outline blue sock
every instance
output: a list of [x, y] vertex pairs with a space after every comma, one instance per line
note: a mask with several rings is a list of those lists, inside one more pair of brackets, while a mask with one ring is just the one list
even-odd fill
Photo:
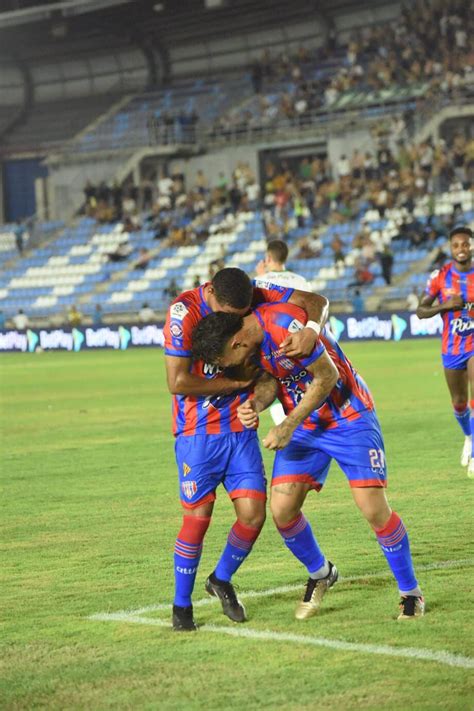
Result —
[[232, 576], [242, 564], [251, 551], [252, 547], [260, 532], [261, 528], [250, 527], [237, 520], [229, 534], [227, 542], [221, 557], [214, 572], [215, 576], [220, 580], [228, 582]]
[[394, 511], [384, 528], [375, 530], [376, 536], [391, 570], [398, 584], [399, 591], [403, 594], [416, 594], [421, 595], [415, 575], [411, 555], [408, 535], [402, 520]]
[[465, 408], [460, 410], [454, 409], [454, 415], [460, 426], [465, 436], [470, 436], [471, 434], [473, 422], [472, 421], [470, 409], [466, 406]]
[[[469, 434], [471, 434], [474, 430], [474, 400], [470, 400], [470, 430]], [[474, 459], [474, 444], [472, 444], [471, 454], [473, 459]]]
[[174, 556], [175, 590], [174, 604], [183, 607], [187, 607], [191, 605], [191, 598], [202, 550], [203, 542], [204, 537], [210, 522], [210, 518], [205, 517], [183, 516], [183, 524], [176, 540]]
[[310, 526], [302, 512], [298, 517], [289, 524], [283, 527], [277, 527], [284, 540], [285, 544], [293, 554], [307, 569], [310, 574], [315, 572], [325, 565], [326, 559], [319, 546]]

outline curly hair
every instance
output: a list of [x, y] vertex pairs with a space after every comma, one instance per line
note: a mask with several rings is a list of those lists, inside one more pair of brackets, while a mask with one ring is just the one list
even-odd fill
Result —
[[243, 317], [238, 314], [222, 312], [215, 312], [203, 318], [194, 329], [192, 335], [192, 354], [194, 359], [201, 360], [211, 364], [218, 364], [219, 359], [223, 354], [226, 346], [230, 338], [236, 334], [243, 326]]

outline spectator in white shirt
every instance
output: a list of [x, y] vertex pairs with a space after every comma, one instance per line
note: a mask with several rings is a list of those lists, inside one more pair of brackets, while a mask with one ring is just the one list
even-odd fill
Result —
[[19, 309], [18, 313], [12, 318], [15, 328], [20, 331], [26, 330], [29, 325], [29, 320], [27, 316], [22, 309]]

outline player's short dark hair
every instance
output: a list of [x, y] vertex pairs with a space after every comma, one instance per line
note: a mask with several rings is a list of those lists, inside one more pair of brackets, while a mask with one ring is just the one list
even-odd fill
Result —
[[287, 261], [289, 251], [287, 245], [284, 241], [280, 240], [273, 240], [268, 243], [267, 248], [267, 252], [273, 259], [279, 263], [283, 264]]
[[235, 313], [219, 312], [215, 312], [203, 318], [194, 329], [192, 333], [192, 352], [193, 358], [202, 360], [211, 364], [216, 364], [223, 353], [226, 345], [230, 338], [234, 335], [242, 328], [243, 322], [243, 317]]
[[473, 234], [472, 230], [467, 226], [465, 225], [460, 225], [456, 226], [452, 229], [451, 230], [449, 234], [449, 240], [451, 240], [455, 235], [462, 234], [467, 235], [471, 240], [473, 236]]
[[253, 295], [253, 288], [251, 280], [245, 272], [240, 269], [231, 267], [222, 269], [215, 274], [212, 280], [216, 298], [220, 305], [224, 306], [227, 305], [237, 309], [250, 308]]

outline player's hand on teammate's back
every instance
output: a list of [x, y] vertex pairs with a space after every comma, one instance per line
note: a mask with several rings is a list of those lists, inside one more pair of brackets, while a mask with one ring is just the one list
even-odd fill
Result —
[[248, 429], [257, 429], [259, 422], [259, 418], [254, 406], [254, 402], [249, 399], [237, 407], [237, 414], [238, 418], [243, 425]]
[[289, 335], [288, 335], [280, 345], [280, 352], [288, 356], [295, 358], [306, 357], [310, 355], [313, 351], [318, 338], [316, 332], [310, 328], [305, 328]]
[[263, 446], [268, 449], [273, 450], [278, 450], [282, 449], [288, 445], [291, 439], [293, 432], [292, 428], [289, 428], [286, 421], [285, 421], [279, 425], [272, 428], [263, 440]]
[[446, 311], [454, 311], [462, 309], [464, 306], [464, 299], [462, 295], [458, 294], [454, 294], [450, 299], [443, 303], [443, 306]]

